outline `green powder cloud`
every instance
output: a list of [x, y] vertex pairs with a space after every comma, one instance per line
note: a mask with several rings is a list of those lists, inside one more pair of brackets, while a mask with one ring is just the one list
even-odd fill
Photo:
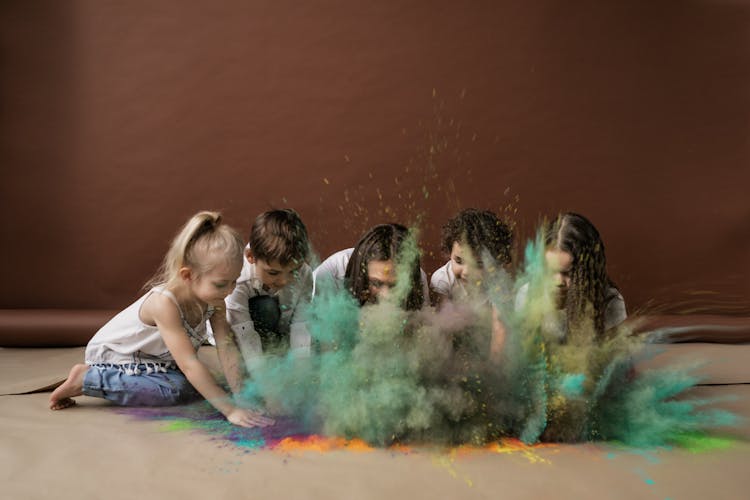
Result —
[[[349, 438], [357, 437], [377, 446], [400, 442], [425, 442], [481, 445], [502, 437], [518, 437], [525, 442], [558, 441], [615, 440], [638, 446], [676, 443], [688, 433], [736, 423], [738, 419], [730, 413], [705, 408], [711, 402], [677, 399], [698, 382], [686, 370], [668, 369], [634, 375], [632, 367], [646, 340], [623, 325], [603, 339], [598, 339], [591, 320], [569, 327], [556, 307], [553, 282], [544, 258], [544, 242], [541, 234], [527, 244], [523, 267], [514, 278], [484, 255], [485, 269], [478, 292], [469, 300], [447, 306], [438, 311], [428, 307], [420, 311], [406, 311], [399, 307], [408, 293], [410, 270], [419, 253], [414, 231], [396, 259], [397, 284], [387, 300], [360, 307], [348, 291], [325, 279], [316, 284], [316, 296], [305, 316], [313, 339], [312, 353], [306, 357], [294, 352], [268, 355], [255, 362], [244, 392], [246, 398], [268, 408], [272, 413], [293, 416], [305, 424], [310, 432]], [[506, 328], [506, 341], [499, 360], [489, 355], [492, 332], [491, 312], [494, 307]]]

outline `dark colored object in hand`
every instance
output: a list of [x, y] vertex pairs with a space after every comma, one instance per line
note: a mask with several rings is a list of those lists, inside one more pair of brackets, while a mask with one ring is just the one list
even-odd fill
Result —
[[255, 330], [259, 334], [264, 353], [265, 352], [289, 348], [289, 334], [284, 335], [279, 333], [279, 324], [281, 315], [278, 298], [266, 295], [254, 296], [248, 301], [249, 311], [254, 324]]

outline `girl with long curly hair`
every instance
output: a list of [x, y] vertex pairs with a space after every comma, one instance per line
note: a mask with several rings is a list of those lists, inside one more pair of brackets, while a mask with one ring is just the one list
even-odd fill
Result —
[[607, 276], [605, 246], [595, 226], [587, 219], [581, 215], [569, 212], [559, 216], [545, 227], [546, 260], [553, 273], [557, 289], [557, 308], [564, 311], [567, 327], [580, 324], [584, 319], [591, 318], [596, 336], [600, 336], [625, 320], [627, 315], [624, 299], [615, 283]]

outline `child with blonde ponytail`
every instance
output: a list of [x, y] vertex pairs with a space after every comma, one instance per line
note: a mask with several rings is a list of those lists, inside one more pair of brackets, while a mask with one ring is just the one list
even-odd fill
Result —
[[227, 323], [224, 300], [233, 290], [242, 267], [244, 246], [240, 237], [233, 229], [222, 223], [220, 214], [213, 212], [199, 212], [187, 222], [174, 239], [159, 272], [148, 284], [154, 286], [143, 296], [117, 315], [98, 331], [86, 348], [85, 363], [73, 366], [67, 380], [53, 392], [50, 398], [50, 409], [57, 410], [75, 405], [72, 397], [82, 395], [100, 397], [125, 406], [163, 406], [184, 403], [202, 396], [222, 412], [231, 423], [246, 427], [271, 425], [274, 421], [257, 412], [236, 406], [228, 395], [215, 381], [207, 368], [198, 358], [196, 352], [207, 336], [206, 322], [210, 321], [224, 373], [233, 392], [239, 393], [242, 383], [239, 356]]

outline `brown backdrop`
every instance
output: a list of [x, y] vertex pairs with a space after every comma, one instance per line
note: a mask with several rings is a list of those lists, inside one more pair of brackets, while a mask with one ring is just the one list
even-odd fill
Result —
[[524, 238], [542, 217], [563, 210], [577, 210], [595, 221], [606, 242], [612, 277], [620, 284], [631, 309], [646, 308], [745, 315], [750, 309], [750, 123], [750, 1], [603, 2], [299, 1], [46, 1], [6, 0], [1, 3], [0, 147], [3, 273], [0, 308], [118, 309], [132, 301], [158, 264], [177, 226], [198, 209], [219, 209], [245, 233], [257, 212], [287, 205], [300, 211], [321, 256], [354, 243], [366, 226], [387, 220], [422, 221], [425, 268], [431, 272], [444, 258], [437, 253], [438, 228], [458, 207], [490, 208], [512, 217]]

